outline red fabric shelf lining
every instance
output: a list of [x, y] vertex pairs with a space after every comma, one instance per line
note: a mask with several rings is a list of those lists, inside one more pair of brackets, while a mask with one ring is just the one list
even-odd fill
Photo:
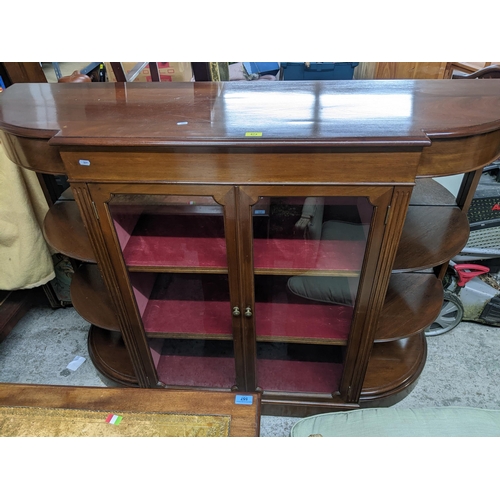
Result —
[[[266, 391], [332, 393], [338, 390], [343, 368], [341, 364], [316, 362], [272, 360], [262, 359], [257, 361], [257, 374], [259, 387]], [[201, 387], [224, 388], [231, 388], [235, 383], [234, 359], [219, 357], [181, 356], [162, 355], [157, 366], [158, 379], [166, 385]]]
[[332, 393], [338, 391], [343, 368], [342, 364], [319, 362], [257, 359], [257, 382], [259, 387], [266, 391], [303, 392], [324, 393]]
[[359, 271], [362, 265], [365, 248], [365, 241], [327, 240], [264, 239], [254, 239], [254, 265], [256, 269], [279, 269], [318, 270]]
[[273, 340], [273, 337], [282, 337], [316, 340], [332, 340], [347, 341], [352, 319], [353, 308], [345, 306], [311, 303], [313, 304], [301, 304], [271, 303], [257, 302], [255, 306], [256, 334], [260, 340]]
[[132, 236], [129, 241], [123, 253], [126, 264], [130, 266], [154, 266], [177, 267], [204, 267], [227, 268], [226, 244], [224, 238], [197, 237], [184, 237], [180, 238], [160, 236]]
[[180, 356], [162, 355], [157, 366], [157, 372], [159, 380], [165, 384], [179, 386], [202, 387], [225, 388], [229, 389], [235, 385], [235, 363], [233, 358], [192, 356]]
[[199, 333], [201, 336], [209, 334], [222, 334], [227, 335], [229, 339], [232, 338], [232, 320], [230, 302], [202, 301], [164, 300], [149, 300], [148, 304], [143, 316], [143, 321], [146, 332], [181, 333]]
[[[255, 311], [256, 331], [260, 340], [266, 339], [272, 341], [273, 337], [310, 339], [311, 340], [333, 340], [346, 341], [349, 334], [353, 310], [349, 307], [324, 304], [255, 303]], [[205, 301], [150, 300], [143, 316], [143, 321], [146, 332], [155, 333], [171, 333], [200, 334], [200, 337], [211, 335], [227, 335], [228, 339], [232, 338], [232, 320], [230, 302]]]
[[[320, 240], [254, 239], [254, 263], [255, 269], [277, 269], [357, 272], [361, 269], [365, 248], [365, 241]], [[184, 237], [180, 238], [164, 236], [144, 236], [132, 235], [123, 253], [125, 261], [129, 266], [147, 266], [221, 268], [227, 268], [227, 259], [225, 239], [216, 237]]]

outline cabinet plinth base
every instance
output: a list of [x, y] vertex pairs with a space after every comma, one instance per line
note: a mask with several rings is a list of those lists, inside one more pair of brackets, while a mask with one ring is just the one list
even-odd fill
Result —
[[363, 387], [359, 401], [360, 407], [381, 407], [390, 406], [400, 401], [409, 394], [414, 387], [425, 365], [427, 354], [427, 344], [424, 329], [420, 333], [411, 337], [391, 342], [374, 345], [368, 366]]
[[88, 348], [90, 357], [100, 376], [104, 383], [109, 386], [119, 386], [138, 387], [139, 385], [136, 377], [126, 348], [121, 335], [119, 332], [106, 330], [91, 324], [88, 336]]

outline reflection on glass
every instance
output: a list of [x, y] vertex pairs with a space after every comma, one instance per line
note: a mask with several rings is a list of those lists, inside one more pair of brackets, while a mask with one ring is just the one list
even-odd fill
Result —
[[308, 197], [304, 198], [262, 198], [259, 203], [268, 205], [266, 217], [253, 217], [254, 244], [255, 320], [258, 348], [258, 383], [264, 390], [331, 393], [336, 390], [342, 372], [340, 349], [347, 344], [373, 208], [365, 197]]
[[108, 205], [118, 242], [128, 271], [131, 287], [150, 347], [159, 380], [168, 386], [230, 388], [235, 384], [234, 354], [232, 350], [232, 320], [230, 304], [223, 213], [223, 208], [210, 197], [201, 197], [146, 195], [115, 195]]
[[128, 266], [150, 266], [207, 268], [222, 271], [227, 268], [227, 261], [224, 231], [223, 208], [214, 201], [212, 197], [201, 197], [146, 195], [117, 195], [109, 202], [109, 208], [125, 261]]

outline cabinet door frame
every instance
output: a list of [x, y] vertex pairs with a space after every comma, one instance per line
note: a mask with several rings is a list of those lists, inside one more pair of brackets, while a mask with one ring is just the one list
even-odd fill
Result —
[[[246, 185], [237, 187], [236, 193], [241, 245], [240, 256], [242, 264], [242, 308], [248, 305], [254, 310], [255, 306], [252, 223], [251, 206], [257, 202], [260, 196], [302, 196], [344, 196], [367, 197], [374, 208], [360, 278], [354, 315], [345, 355], [343, 373], [338, 394], [333, 392], [332, 399], [339, 395], [341, 400], [347, 403], [356, 402], [360, 394], [354, 394], [352, 389], [354, 384], [361, 385], [369, 358], [360, 354], [373, 343], [374, 328], [378, 319], [383, 301], [376, 301], [376, 297], [385, 292], [391, 268], [383, 270], [383, 264], [379, 260], [383, 247], [387, 244], [385, 236], [389, 210], [394, 191], [394, 186], [351, 185], [347, 186], [304, 185], [298, 186]], [[252, 353], [247, 359], [249, 372], [246, 377], [252, 384], [246, 390], [262, 390], [258, 386], [256, 363], [256, 340], [255, 321], [253, 316], [243, 322], [243, 335], [246, 353]], [[301, 399], [318, 399], [312, 394], [301, 395]], [[388, 275], [386, 280], [374, 279], [382, 272]], [[273, 395], [264, 393], [264, 400], [273, 399]], [[375, 310], [371, 309], [373, 304], [377, 304]], [[283, 395], [275, 395], [278, 400]]]
[[[107, 271], [112, 274], [119, 289], [118, 299], [115, 304], [118, 314], [123, 320], [121, 325], [127, 325], [130, 331], [126, 336], [132, 337], [134, 341], [127, 344], [135, 368], [148, 373], [150, 387], [162, 386], [158, 379], [153, 359], [149, 349], [148, 340], [129, 279], [127, 269], [113, 225], [112, 218], [109, 208], [109, 203], [115, 195], [125, 194], [130, 195], [149, 195], [212, 196], [224, 209], [224, 226], [227, 249], [229, 289], [231, 309], [241, 302], [239, 295], [239, 286], [240, 280], [238, 262], [237, 226], [234, 189], [233, 185], [193, 185], [145, 183], [141, 184], [113, 183], [89, 183], [88, 187], [90, 196], [89, 200], [96, 215], [105, 248], [109, 256], [110, 267]], [[246, 380], [245, 354], [243, 350], [242, 337], [241, 317], [232, 316], [235, 371], [236, 384], [231, 390], [243, 390], [248, 384]]]

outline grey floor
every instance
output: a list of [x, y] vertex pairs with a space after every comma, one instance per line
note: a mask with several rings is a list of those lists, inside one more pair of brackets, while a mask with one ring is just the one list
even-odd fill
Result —
[[[452, 331], [439, 336], [428, 337], [428, 359], [423, 372], [413, 392], [396, 406], [412, 408], [435, 406], [459, 406], [500, 409], [500, 328], [482, 325], [470, 322], [462, 322]], [[47, 307], [36, 306], [19, 322], [4, 342], [0, 344], [0, 382], [95, 386], [104, 386], [88, 356], [86, 341], [89, 324], [71, 308], [53, 310]], [[261, 437], [279, 437], [289, 436], [291, 427], [299, 419], [263, 416], [261, 423]], [[65, 368], [76, 356], [81, 356], [87, 359], [75, 372]]]

